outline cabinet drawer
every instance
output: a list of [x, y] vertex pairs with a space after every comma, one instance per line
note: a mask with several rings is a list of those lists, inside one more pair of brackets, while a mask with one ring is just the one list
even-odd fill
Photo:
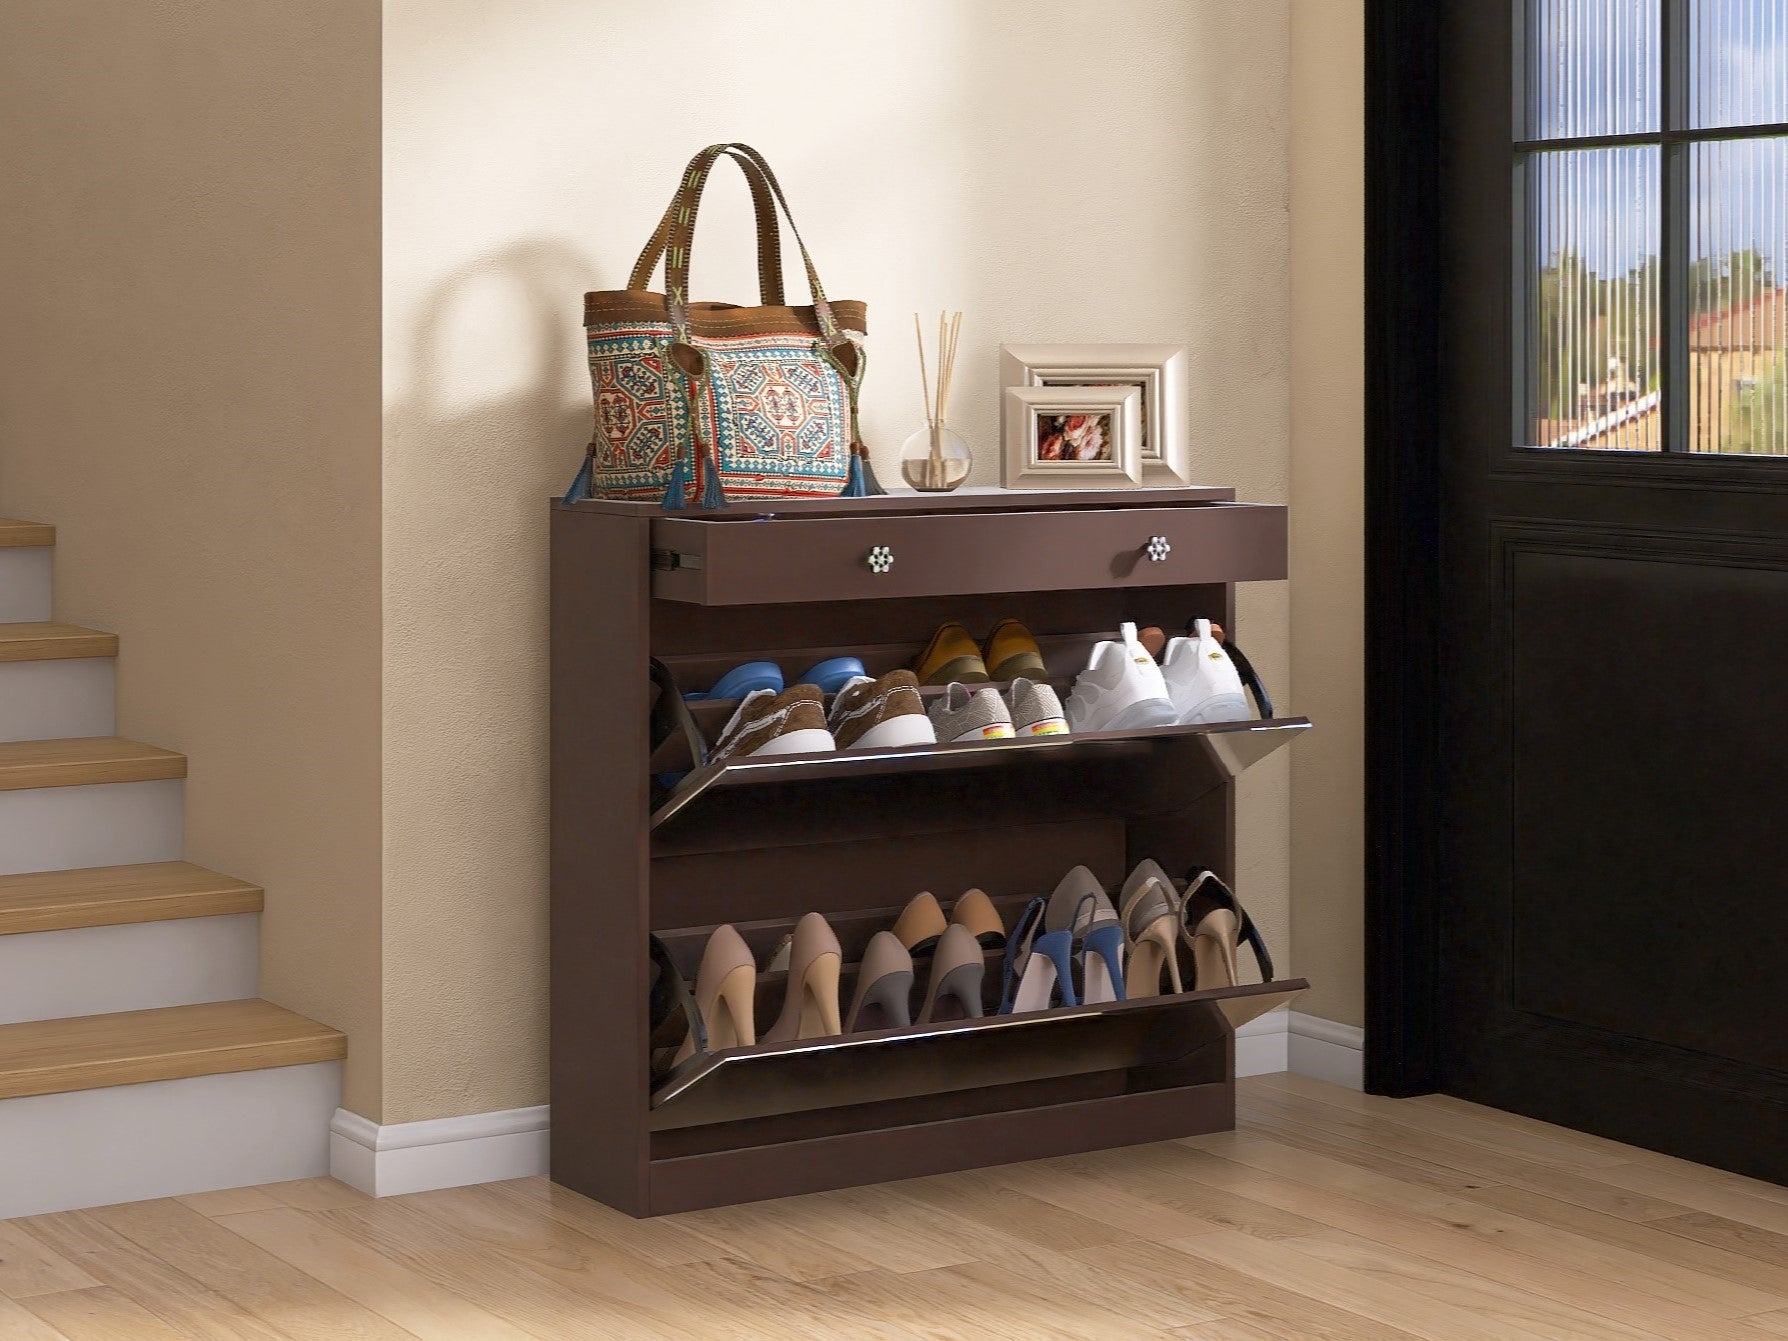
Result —
[[651, 521], [654, 597], [708, 605], [736, 605], [1116, 587], [1182, 585], [1280, 579], [1287, 577], [1287, 511], [1279, 505], [1216, 502], [1175, 506], [1090, 508], [1085, 510], [916, 513], [854, 517], [713, 518], [660, 516]]

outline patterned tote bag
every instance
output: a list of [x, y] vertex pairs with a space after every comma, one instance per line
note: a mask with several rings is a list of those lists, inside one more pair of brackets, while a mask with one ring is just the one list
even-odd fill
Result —
[[[660, 501], [666, 509], [687, 506], [692, 488], [700, 507], [719, 507], [728, 502], [865, 494], [870, 488], [856, 405], [865, 363], [866, 309], [861, 302], [827, 300], [779, 184], [762, 155], [742, 144], [711, 145], [692, 159], [658, 229], [636, 263], [626, 290], [590, 292], [585, 298], [585, 322], [595, 403], [595, 431], [582, 469], [568, 496]], [[758, 225], [760, 307], [687, 301], [691, 243], [706, 177], [722, 156], [739, 163], [751, 187]], [[807, 306], [787, 306], [782, 292], [778, 204], [801, 251], [812, 298]], [[662, 255], [666, 293], [646, 288]]]

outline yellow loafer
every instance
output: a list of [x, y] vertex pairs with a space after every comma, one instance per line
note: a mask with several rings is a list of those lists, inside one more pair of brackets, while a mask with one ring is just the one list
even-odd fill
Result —
[[982, 658], [992, 679], [1002, 681], [1023, 677], [1039, 680], [1047, 679], [1047, 672], [1036, 640], [1029, 630], [1016, 619], [1007, 618], [1000, 621], [987, 638]]
[[952, 682], [981, 683], [990, 679], [980, 647], [964, 625], [951, 620], [940, 627], [915, 663], [914, 672], [921, 685], [944, 685]]

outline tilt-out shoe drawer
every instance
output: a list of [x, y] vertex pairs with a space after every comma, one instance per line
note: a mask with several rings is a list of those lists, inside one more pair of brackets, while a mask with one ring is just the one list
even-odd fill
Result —
[[652, 595], [662, 599], [716, 606], [1128, 587], [1170, 586], [1282, 579], [1287, 576], [1287, 510], [1279, 505], [1224, 502], [980, 511], [965, 510], [851, 515], [730, 511], [711, 515], [659, 515], [651, 518]]

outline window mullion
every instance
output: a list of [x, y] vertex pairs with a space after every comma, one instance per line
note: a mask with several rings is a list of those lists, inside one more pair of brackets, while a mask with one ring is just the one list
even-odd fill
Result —
[[[1661, 358], [1661, 449], [1671, 452], [1690, 451], [1690, 368], [1689, 349], [1690, 303], [1690, 145], [1674, 138], [1662, 146], [1660, 194], [1660, 316], [1658, 334]], [[1664, 132], [1682, 132], [1689, 127], [1690, 45], [1688, 15], [1690, 0], [1659, 0], [1663, 27], [1661, 50], [1661, 112]]]

